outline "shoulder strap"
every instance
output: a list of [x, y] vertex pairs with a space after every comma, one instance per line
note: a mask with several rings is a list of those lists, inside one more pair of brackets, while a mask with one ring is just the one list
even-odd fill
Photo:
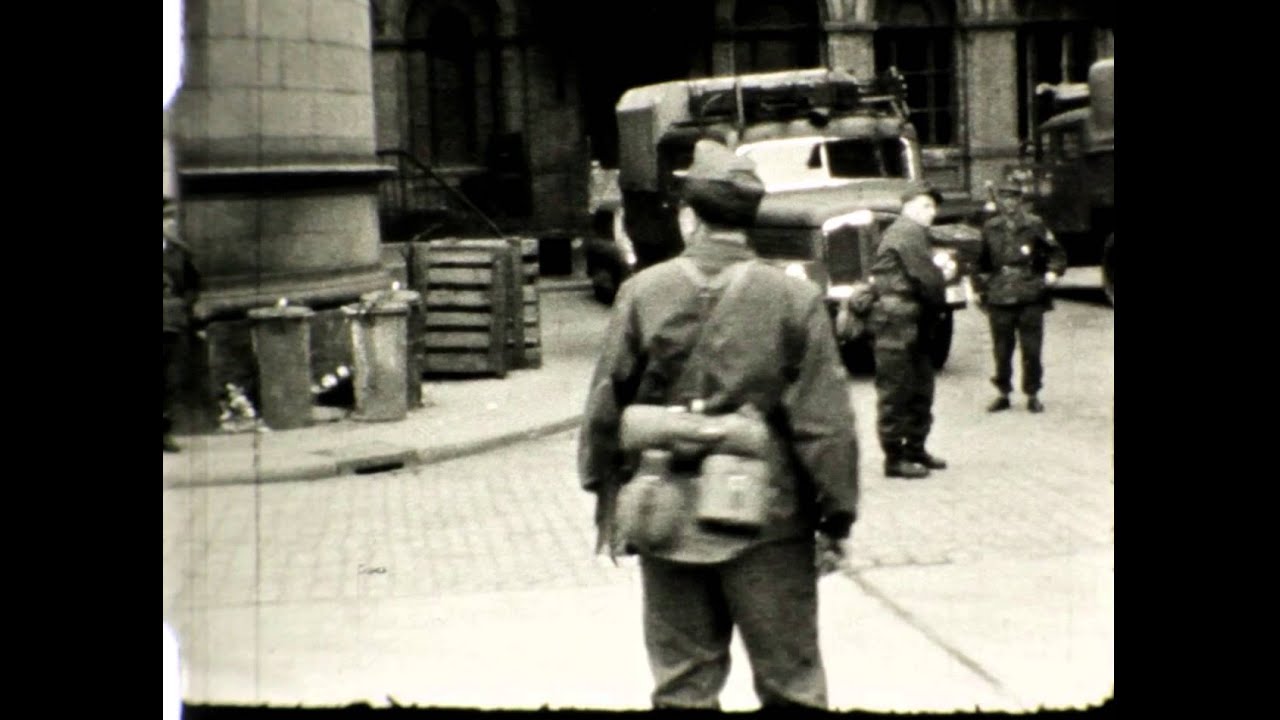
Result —
[[724, 311], [725, 299], [736, 291], [753, 261], [749, 260], [736, 262], [710, 279], [689, 257], [680, 256], [676, 262], [698, 288], [701, 320], [696, 337], [673, 389], [678, 393], [692, 393], [694, 397], [701, 397], [705, 387], [706, 372], [705, 341], [707, 330]]

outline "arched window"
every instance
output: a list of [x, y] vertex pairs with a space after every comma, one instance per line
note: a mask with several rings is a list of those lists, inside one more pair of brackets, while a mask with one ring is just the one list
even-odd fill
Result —
[[791, 0], [785, 3], [774, 0], [737, 0], [734, 16], [734, 70], [739, 73], [762, 72], [820, 66], [821, 37], [817, 0]]
[[482, 140], [484, 129], [493, 130], [495, 105], [493, 94], [498, 82], [492, 76], [499, 66], [491, 56], [493, 51], [491, 18], [478, 13], [464, 12], [457, 4], [420, 0], [411, 7], [406, 26], [406, 36], [411, 126], [412, 152], [435, 166], [480, 164], [483, 156]]
[[896, 67], [906, 79], [910, 117], [923, 145], [948, 145], [954, 143], [956, 132], [955, 28], [953, 3], [946, 0], [881, 0], [877, 14], [879, 26], [874, 35], [875, 60], [877, 73]]
[[1024, 140], [1030, 137], [1032, 129], [1049, 118], [1054, 112], [1051, 96], [1036, 93], [1038, 88], [1042, 85], [1085, 82], [1090, 65], [1105, 54], [1111, 53], [1113, 45], [1112, 22], [1108, 5], [1084, 0], [1018, 0], [1016, 7], [1023, 22], [1018, 29], [1019, 135]]

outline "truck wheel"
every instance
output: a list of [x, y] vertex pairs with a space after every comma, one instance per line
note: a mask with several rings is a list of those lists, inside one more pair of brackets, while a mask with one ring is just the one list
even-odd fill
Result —
[[940, 317], [935, 327], [930, 350], [930, 358], [934, 369], [941, 369], [947, 361], [951, 347], [954, 328], [953, 310], [947, 309]]
[[604, 268], [598, 268], [591, 275], [593, 293], [596, 300], [606, 305], [611, 305], [615, 298], [618, 288], [618, 284], [614, 278], [614, 274]]
[[1114, 307], [1114, 260], [1113, 256], [1114, 240], [1114, 233], [1108, 237], [1103, 247], [1102, 268], [1102, 281], [1103, 289], [1109, 304]]

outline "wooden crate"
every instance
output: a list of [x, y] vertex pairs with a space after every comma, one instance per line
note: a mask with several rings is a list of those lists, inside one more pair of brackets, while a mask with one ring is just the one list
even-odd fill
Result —
[[541, 347], [540, 309], [538, 285], [539, 269], [538, 244], [535, 238], [519, 238], [512, 241], [519, 255], [520, 276], [522, 301], [524, 354], [522, 367], [539, 368], [542, 362]]
[[409, 284], [424, 298], [424, 330], [421, 337], [422, 370], [428, 374], [488, 374], [504, 377], [513, 364], [510, 340], [513, 328], [523, 326], [513, 322], [514, 293], [512, 257], [504, 241], [437, 240], [414, 243]]

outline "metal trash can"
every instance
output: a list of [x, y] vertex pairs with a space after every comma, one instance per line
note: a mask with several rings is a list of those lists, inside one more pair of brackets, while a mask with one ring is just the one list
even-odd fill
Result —
[[403, 420], [407, 413], [407, 320], [410, 306], [404, 302], [386, 299], [376, 302], [364, 302], [343, 307], [343, 312], [351, 321], [354, 364], [354, 389], [356, 408], [351, 416], [353, 420], [377, 422]]
[[312, 421], [310, 334], [309, 320], [315, 313], [309, 308], [284, 304], [250, 310], [248, 314], [252, 322], [252, 344], [257, 364], [260, 412], [261, 417], [270, 428], [281, 430], [309, 426]]
[[361, 299], [365, 304], [392, 301], [405, 303], [408, 307], [406, 344], [407, 348], [406, 366], [406, 402], [409, 409], [419, 408], [423, 405], [422, 390], [423, 337], [425, 329], [425, 316], [423, 299], [419, 292], [393, 287], [389, 290], [375, 291], [362, 295]]

